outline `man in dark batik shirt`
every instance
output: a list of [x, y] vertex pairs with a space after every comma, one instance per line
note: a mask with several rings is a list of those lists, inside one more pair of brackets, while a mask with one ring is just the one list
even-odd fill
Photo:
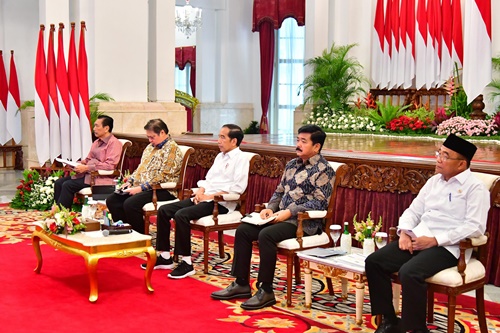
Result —
[[[284, 240], [296, 237], [298, 213], [310, 210], [326, 210], [328, 206], [328, 201], [331, 194], [336, 173], [320, 153], [326, 137], [325, 132], [319, 127], [315, 125], [305, 125], [299, 129], [297, 138], [296, 151], [298, 157], [287, 163], [282, 179], [266, 208], [260, 214], [263, 219], [275, 215], [274, 223], [258, 225], [243, 223], [236, 229], [232, 274], [237, 279], [225, 289], [211, 293], [213, 299], [226, 300], [236, 298], [251, 298], [240, 305], [246, 310], [255, 310], [270, 306], [276, 303], [272, 285], [277, 259], [277, 244]], [[250, 265], [252, 253], [252, 242], [258, 240], [260, 259], [257, 283], [258, 287], [257, 293], [252, 297], [249, 281]], [[322, 233], [322, 220], [309, 220], [304, 222], [303, 228], [307, 236]]]

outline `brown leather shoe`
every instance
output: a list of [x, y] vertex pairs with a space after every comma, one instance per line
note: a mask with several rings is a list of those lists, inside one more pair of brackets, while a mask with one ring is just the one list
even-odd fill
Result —
[[242, 309], [251, 310], [255, 310], [274, 305], [276, 302], [274, 292], [267, 293], [261, 288], [259, 288], [256, 294], [248, 300], [240, 305]]
[[238, 285], [234, 280], [229, 286], [222, 290], [216, 291], [211, 293], [211, 298], [218, 300], [228, 300], [238, 298], [251, 298], [251, 289], [249, 285], [244, 286]]

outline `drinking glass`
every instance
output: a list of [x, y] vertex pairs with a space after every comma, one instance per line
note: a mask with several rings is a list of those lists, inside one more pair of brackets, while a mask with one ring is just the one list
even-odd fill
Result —
[[339, 225], [331, 225], [330, 228], [330, 233], [334, 243], [334, 248], [336, 247], [336, 243], [340, 237], [341, 233], [341, 226]]
[[378, 249], [380, 249], [386, 245], [388, 236], [386, 232], [377, 232], [375, 235], [375, 242]]

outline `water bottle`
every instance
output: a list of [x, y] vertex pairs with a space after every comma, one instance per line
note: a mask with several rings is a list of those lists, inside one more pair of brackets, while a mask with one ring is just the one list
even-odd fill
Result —
[[85, 195], [81, 213], [82, 213], [82, 219], [85, 221], [88, 217], [89, 219], [89, 205], [88, 200], [89, 200], [87, 195]]
[[342, 236], [341, 234], [340, 245], [341, 249], [345, 251], [348, 254], [352, 253], [351, 252], [352, 244], [352, 240], [351, 235], [349, 231], [348, 224], [348, 222], [344, 222], [344, 230]]
[[372, 237], [372, 228], [370, 227], [367, 228], [366, 236], [363, 243], [363, 255], [367, 256], [375, 251], [375, 245], [374, 240]]

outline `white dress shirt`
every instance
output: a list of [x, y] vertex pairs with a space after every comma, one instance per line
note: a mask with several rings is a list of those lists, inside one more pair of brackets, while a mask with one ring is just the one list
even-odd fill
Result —
[[[410, 206], [402, 215], [399, 220], [399, 228], [406, 229], [412, 229], [416, 236], [426, 236], [435, 237], [439, 246], [443, 246], [455, 256], [459, 258], [459, 241], [468, 237], [477, 237], [483, 235], [486, 229], [487, 218], [490, 205], [490, 195], [483, 182], [478, 179], [468, 169], [446, 181], [441, 174], [435, 175], [428, 180]], [[471, 250], [467, 254], [467, 261], [470, 257]]]
[[[205, 194], [214, 194], [220, 192], [242, 194], [248, 186], [249, 161], [238, 147], [226, 153], [219, 153], [215, 159], [213, 164], [206, 176], [205, 180], [199, 180], [196, 186], [205, 188]], [[237, 204], [234, 202], [221, 202], [220, 204], [225, 207], [231, 212], [235, 209]]]

